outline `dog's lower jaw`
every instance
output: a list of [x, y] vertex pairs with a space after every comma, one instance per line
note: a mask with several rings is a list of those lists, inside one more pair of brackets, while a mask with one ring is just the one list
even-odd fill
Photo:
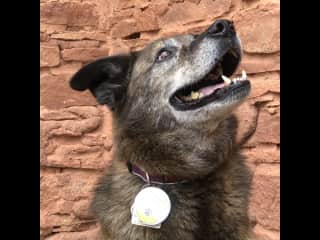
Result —
[[213, 102], [206, 105], [197, 109], [189, 111], [178, 111], [171, 107], [171, 111], [177, 122], [187, 125], [192, 125], [196, 127], [202, 124], [206, 124], [211, 123], [211, 129], [214, 130], [219, 124], [221, 122], [227, 118], [246, 100], [248, 95], [250, 92], [250, 87], [245, 94], [241, 97], [236, 97], [217, 103]]

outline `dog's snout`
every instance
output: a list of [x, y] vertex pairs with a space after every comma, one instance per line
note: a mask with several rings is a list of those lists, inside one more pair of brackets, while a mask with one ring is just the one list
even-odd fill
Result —
[[196, 45], [197, 47], [201, 41], [206, 38], [214, 38], [227, 37], [232, 38], [236, 35], [236, 31], [234, 26], [233, 21], [228, 20], [224, 19], [219, 19], [214, 22], [206, 31], [199, 35], [194, 35], [195, 38], [193, 42], [191, 43], [190, 48], [192, 50], [196, 49]]
[[218, 20], [212, 24], [208, 30], [208, 34], [211, 36], [226, 36], [235, 34], [235, 29], [232, 21], [221, 19], [223, 20]]

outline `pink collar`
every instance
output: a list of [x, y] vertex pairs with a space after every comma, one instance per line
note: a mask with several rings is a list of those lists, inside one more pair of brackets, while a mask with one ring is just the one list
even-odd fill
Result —
[[177, 184], [187, 182], [187, 180], [184, 180], [179, 178], [175, 176], [161, 175], [151, 175], [137, 166], [128, 162], [127, 161], [127, 166], [130, 173], [139, 177], [145, 182], [151, 184]]

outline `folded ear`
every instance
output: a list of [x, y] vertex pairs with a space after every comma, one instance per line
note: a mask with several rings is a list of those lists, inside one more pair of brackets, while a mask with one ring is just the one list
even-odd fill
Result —
[[113, 56], [97, 60], [83, 67], [71, 78], [70, 83], [71, 88], [75, 90], [82, 91], [89, 89], [96, 98], [99, 104], [104, 104], [108, 105], [113, 111], [117, 104], [125, 95], [127, 87], [131, 68], [135, 59], [135, 54], [131, 54], [129, 55], [123, 55]]

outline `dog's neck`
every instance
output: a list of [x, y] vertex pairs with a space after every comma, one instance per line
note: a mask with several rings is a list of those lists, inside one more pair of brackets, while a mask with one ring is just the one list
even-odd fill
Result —
[[168, 185], [170, 185], [184, 183], [188, 182], [189, 181], [183, 178], [179, 178], [178, 176], [163, 175], [154, 175], [150, 174], [142, 169], [136, 165], [131, 163], [132, 162], [127, 162], [127, 167], [129, 172], [134, 175], [138, 177], [143, 180], [146, 184]]
[[221, 122], [214, 132], [208, 133], [199, 131], [192, 129], [184, 129], [178, 128], [173, 131], [161, 132], [151, 135], [139, 134], [133, 134], [134, 137], [130, 137], [131, 134], [127, 134], [127, 129], [115, 128], [115, 151], [114, 153], [115, 159], [124, 162], [129, 162], [150, 175], [155, 176], [172, 176], [180, 180], [192, 180], [201, 176], [205, 176], [212, 172], [232, 154], [235, 150], [235, 136], [237, 125], [236, 118], [232, 116]]

